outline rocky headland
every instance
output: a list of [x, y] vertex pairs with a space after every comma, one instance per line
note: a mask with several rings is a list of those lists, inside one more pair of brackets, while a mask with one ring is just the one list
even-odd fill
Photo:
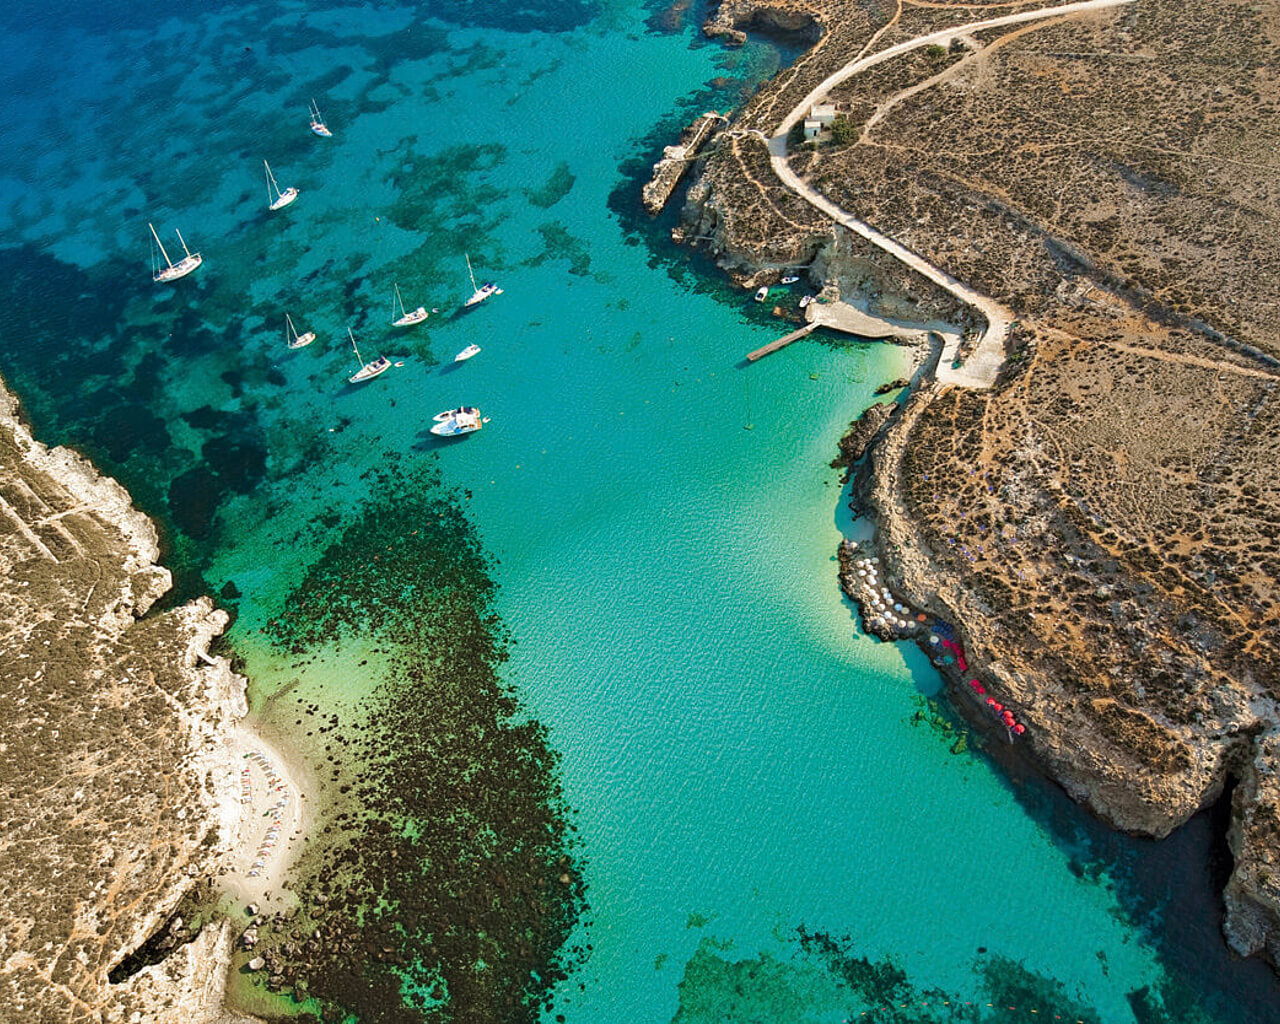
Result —
[[152, 608], [171, 586], [170, 573], [160, 565], [156, 530], [121, 487], [72, 451], [40, 445], [20, 419], [16, 400], [0, 385], [0, 558], [5, 580], [0, 592], [0, 680], [6, 712], [0, 727], [4, 796], [0, 809], [0, 1016], [8, 1023], [234, 1021], [221, 1007], [233, 936], [228, 922], [201, 917], [198, 897], [229, 861], [240, 813], [233, 725], [245, 712], [245, 681], [207, 650], [229, 620], [205, 598], [161, 611]]
[[[1161, 838], [1232, 788], [1225, 935], [1234, 950], [1280, 962], [1280, 789], [1275, 770], [1280, 741], [1280, 348], [1275, 339], [1279, 277], [1280, 202], [1272, 153], [1280, 140], [1280, 79], [1269, 56], [1280, 43], [1280, 17], [1235, 0], [1155, 0], [967, 31], [967, 23], [1056, 5], [938, 7], [814, 0], [722, 4], [707, 32], [747, 31], [778, 16], [819, 26], [817, 41], [738, 112], [689, 189], [680, 238], [703, 246], [735, 280], [748, 287], [775, 279], [781, 267], [806, 266], [813, 286], [860, 297], [875, 315], [954, 323], [966, 336], [897, 406], [877, 405], [849, 433], [839, 463], [857, 468], [856, 501], [877, 523], [875, 541], [841, 552], [842, 581], [877, 636], [916, 639], [943, 669], [958, 709], [990, 726], [988, 696], [1025, 726], [1016, 738], [1069, 793], [1118, 829]], [[1012, 312], [1008, 333], [990, 340], [978, 311], [829, 217], [778, 178], [767, 141], [814, 88], [848, 61], [952, 27], [956, 31], [847, 78], [825, 96], [840, 123], [810, 142], [792, 131], [783, 159], [806, 186]], [[1005, 365], [991, 387], [946, 383], [982, 341], [1000, 340]]]

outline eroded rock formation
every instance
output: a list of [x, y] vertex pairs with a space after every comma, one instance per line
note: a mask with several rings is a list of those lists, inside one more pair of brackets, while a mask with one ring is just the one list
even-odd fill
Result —
[[0, 387], [0, 686], [5, 712], [0, 725], [0, 815], [0, 1016], [9, 1024], [85, 1021], [207, 1021], [218, 1017], [230, 939], [224, 926], [208, 926], [165, 961], [112, 984], [107, 975], [168, 921], [185, 893], [219, 866], [231, 840], [239, 810], [227, 738], [232, 721], [244, 714], [244, 683], [222, 659], [207, 659], [208, 644], [224, 630], [228, 618], [205, 598], [164, 612], [147, 612], [170, 587], [170, 573], [160, 566], [156, 530], [120, 486], [69, 449], [44, 447], [18, 419], [16, 401]]

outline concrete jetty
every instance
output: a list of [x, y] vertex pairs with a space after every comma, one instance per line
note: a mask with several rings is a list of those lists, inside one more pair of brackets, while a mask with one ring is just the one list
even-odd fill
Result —
[[817, 322], [812, 322], [799, 329], [760, 348], [749, 353], [746, 358], [749, 362], [753, 362], [784, 347], [789, 344], [806, 336], [820, 326]]

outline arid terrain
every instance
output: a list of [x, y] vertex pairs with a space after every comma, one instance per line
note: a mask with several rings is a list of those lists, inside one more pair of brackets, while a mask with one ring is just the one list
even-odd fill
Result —
[[228, 735], [233, 720], [244, 713], [243, 681], [205, 651], [227, 621], [206, 599], [152, 615], [146, 611], [170, 586], [169, 572], [155, 564], [159, 554], [154, 526], [130, 505], [128, 493], [72, 452], [40, 446], [18, 420], [16, 403], [0, 388], [0, 560], [5, 581], [0, 594], [0, 684], [6, 714], [0, 726], [0, 789], [0, 1004], [6, 1024], [65, 1022], [209, 1020], [219, 1013], [231, 938], [229, 926], [181, 916], [183, 903], [219, 865], [234, 834], [239, 803]]
[[[1227, 0], [1140, 0], [1133, 4], [963, 32], [866, 68], [829, 91], [838, 122], [814, 143], [789, 135], [789, 167], [827, 200], [1013, 312], [1003, 373], [992, 389], [922, 386], [890, 422], [862, 467], [861, 491], [878, 524], [878, 548], [896, 592], [956, 624], [973, 674], [1029, 725], [1024, 739], [1049, 772], [1101, 816], [1130, 831], [1162, 837], [1236, 781], [1225, 931], [1234, 949], [1280, 961], [1280, 791], [1274, 772], [1280, 716], [1280, 252], [1280, 8]], [[724, 3], [707, 31], [791, 28], [819, 41], [758, 94], [726, 130], [690, 191], [682, 237], [706, 246], [738, 281], [774, 281], [779, 266], [809, 265], [812, 281], [867, 291], [871, 308], [946, 313], [956, 300], [826, 217], [776, 177], [765, 144], [808, 93], [843, 64], [938, 30], [1055, 4], [776, 1]]]

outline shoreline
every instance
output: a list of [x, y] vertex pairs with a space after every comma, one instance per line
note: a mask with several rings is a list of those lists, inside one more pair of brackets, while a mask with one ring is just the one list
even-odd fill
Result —
[[[927, 299], [926, 280], [981, 313], [989, 323], [962, 368], [951, 365], [954, 342], [930, 360], [892, 411], [863, 416], [854, 488], [855, 514], [870, 519], [869, 551], [882, 561], [884, 591], [858, 585], [842, 571], [845, 593], [858, 604], [863, 630], [888, 639], [914, 639], [939, 670], [954, 708], [977, 728], [990, 707], [1027, 709], [1024, 750], [1040, 772], [1104, 823], [1130, 835], [1163, 839], [1234, 786], [1228, 834], [1234, 869], [1224, 892], [1226, 947], [1280, 965], [1280, 878], [1274, 821], [1280, 804], [1280, 702], [1265, 675], [1275, 661], [1256, 651], [1237, 657], [1219, 652], [1265, 644], [1266, 632], [1235, 611], [1244, 599], [1202, 568], [1230, 546], [1189, 536], [1187, 556], [1166, 558], [1171, 527], [1153, 537], [1099, 486], [1073, 487], [1062, 478], [1091, 456], [1138, 494], [1145, 479], [1126, 463], [1166, 440], [1136, 427], [1118, 455], [1090, 435], [1063, 444], [1052, 428], [1069, 432], [1100, 411], [1072, 412], [1071, 370], [1088, 370], [1064, 338], [1088, 353], [1099, 337], [1060, 330], [1050, 315], [1006, 307], [1017, 293], [992, 282], [988, 299], [906, 247], [922, 241], [909, 228], [899, 241], [852, 217], [794, 172], [786, 155], [786, 129], [841, 77], [957, 30], [924, 34], [851, 62], [806, 93], [771, 137], [761, 130], [768, 105], [801, 85], [805, 56], [784, 80], [763, 87], [724, 134], [769, 143], [770, 177], [758, 152], [735, 151], [694, 181], [678, 238], [709, 239], [709, 253], [734, 281], [751, 286], [769, 278], [780, 251], [806, 267], [818, 287], [834, 283], [869, 298]], [[1088, 308], [1148, 337], [1149, 349], [1116, 344], [1116, 352], [1150, 357], [1203, 374], [1240, 369], [1213, 353], [1184, 355], [1176, 338], [1165, 348], [1153, 323], [1130, 324], [1122, 291]], [[898, 606], [924, 610], [954, 631], [952, 664], [941, 664], [928, 639], [910, 633]], [[1051, 366], [1062, 357], [1067, 382], [1057, 395], [1029, 386], [1019, 366]], [[760, 4], [726, 2], [710, 17], [748, 28]], [[1018, 13], [1017, 22], [1119, 5], [1119, 1]], [[870, 258], [843, 237], [847, 229], [899, 261]], [[1259, 561], [1224, 559], [1224, 578], [1256, 571]], [[1211, 493], [1207, 510], [1190, 499], [1176, 507], [1194, 522], [1215, 508]], [[1087, 276], [1061, 273], [1059, 289], [1069, 299]], [[1118, 355], [1097, 379], [1137, 372]], [[1048, 409], [1050, 426], [1032, 433], [1038, 411], [1061, 400], [1069, 411]], [[821, 229], [795, 209], [797, 200], [823, 215]], [[1222, 469], [1221, 461], [1194, 462], [1203, 478]], [[841, 37], [833, 21], [816, 47]], [[1206, 444], [1222, 428], [1206, 416]], [[1020, 344], [1023, 359], [996, 364]], [[1167, 386], [1192, 387], [1173, 370]], [[1265, 375], [1250, 367], [1240, 373], [1250, 382]], [[1017, 330], [1016, 314], [1038, 326]], [[1088, 277], [1089, 294], [1104, 285]]]
[[[258, 903], [271, 908], [288, 901], [283, 884], [317, 823], [318, 811], [314, 804], [315, 786], [303, 786], [298, 780], [308, 778], [308, 772], [301, 760], [282, 751], [280, 746], [266, 738], [261, 731], [243, 719], [235, 724], [231, 738], [236, 773], [232, 793], [237, 820], [236, 837], [237, 849], [219, 874], [221, 895], [247, 907]], [[247, 803], [241, 778], [250, 778]], [[270, 849], [263, 853], [262, 844], [270, 841]], [[268, 833], [276, 829], [274, 842]], [[255, 868], [258, 859], [265, 863]]]
[[[27, 879], [20, 901], [0, 904], [0, 917], [15, 941], [6, 975], [12, 994], [36, 1015], [59, 1016], [73, 988], [76, 1006], [145, 1024], [160, 1024], [179, 1015], [193, 1023], [233, 1020], [223, 1006], [232, 954], [232, 920], [206, 917], [204, 887], [218, 900], [226, 890], [225, 873], [243, 855], [241, 805], [234, 774], [244, 753], [256, 746], [282, 766], [289, 762], [247, 723], [246, 680], [208, 650], [231, 620], [207, 595], [170, 608], [161, 602], [173, 583], [160, 558], [157, 527], [120, 483], [72, 448], [45, 445], [32, 435], [16, 395], [0, 380], [0, 434], [4, 434], [4, 513], [11, 525], [10, 540], [0, 552], [8, 584], [0, 596], [5, 615], [0, 647], [6, 654], [5, 687], [20, 696], [0, 732], [0, 742], [42, 800], [67, 809], [67, 814], [31, 813], [0, 845]], [[262, 878], [264, 890], [281, 882], [310, 823], [292, 767], [280, 770], [294, 799], [293, 830]], [[73, 900], [43, 896], [62, 872], [73, 872], [82, 881]], [[47, 985], [53, 963], [72, 960], [70, 987]], [[24, 908], [33, 901], [57, 908], [34, 925]], [[35, 927], [49, 940], [28, 941]]]

